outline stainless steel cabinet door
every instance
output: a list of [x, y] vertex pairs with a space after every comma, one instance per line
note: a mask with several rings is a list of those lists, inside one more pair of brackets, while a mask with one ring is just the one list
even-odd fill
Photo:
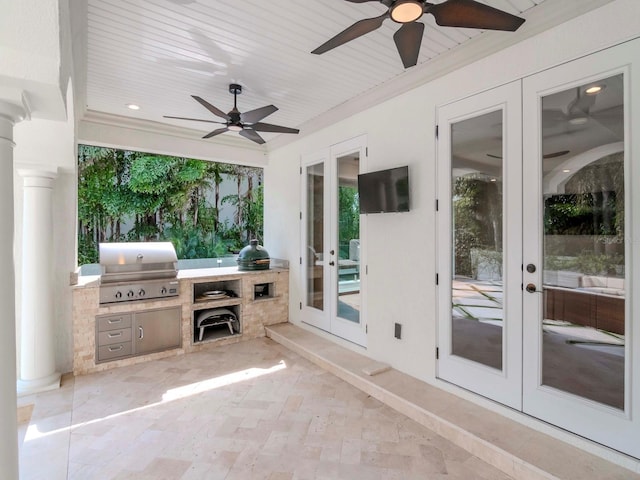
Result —
[[134, 355], [140, 355], [175, 348], [181, 347], [181, 307], [166, 308], [142, 312], [135, 312], [134, 317]]

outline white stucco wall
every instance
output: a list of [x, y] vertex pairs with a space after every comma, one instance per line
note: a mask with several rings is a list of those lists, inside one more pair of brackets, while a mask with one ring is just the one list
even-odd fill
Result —
[[[306, 328], [298, 304], [302, 299], [302, 269], [298, 261], [300, 254], [300, 188], [290, 188], [301, 183], [299, 171], [300, 157], [362, 134], [367, 134], [369, 151], [367, 166], [369, 171], [403, 165], [410, 166], [411, 213], [370, 215], [367, 220], [364, 248], [367, 253], [369, 271], [365, 296], [368, 330], [366, 354], [426, 382], [437, 383], [435, 357], [436, 335], [436, 251], [435, 215], [437, 154], [435, 140], [436, 110], [438, 106], [532, 74], [640, 35], [640, 2], [633, 0], [618, 0], [600, 8], [383, 103], [364, 112], [336, 122], [332, 126], [271, 152], [265, 174], [265, 243], [272, 256], [290, 259], [290, 320]], [[403, 323], [403, 339], [398, 340], [393, 337], [393, 321]], [[329, 335], [325, 336], [354, 350], [360, 348]]]

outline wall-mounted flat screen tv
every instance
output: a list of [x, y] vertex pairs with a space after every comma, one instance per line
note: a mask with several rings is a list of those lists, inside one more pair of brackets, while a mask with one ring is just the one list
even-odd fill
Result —
[[360, 214], [394, 212], [404, 212], [409, 211], [409, 185], [408, 166], [404, 166], [391, 169], [366, 173], [358, 175], [358, 186]]

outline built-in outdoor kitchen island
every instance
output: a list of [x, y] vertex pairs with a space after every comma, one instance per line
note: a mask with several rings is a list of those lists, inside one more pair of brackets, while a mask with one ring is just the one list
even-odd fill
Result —
[[181, 354], [264, 336], [264, 326], [288, 321], [289, 274], [287, 269], [275, 268], [256, 271], [239, 271], [237, 266], [180, 270], [176, 278], [178, 289], [177, 295], [153, 299], [140, 299], [124, 302], [100, 303], [100, 276], [82, 276], [73, 290], [73, 331], [74, 347], [73, 374], [79, 375]]

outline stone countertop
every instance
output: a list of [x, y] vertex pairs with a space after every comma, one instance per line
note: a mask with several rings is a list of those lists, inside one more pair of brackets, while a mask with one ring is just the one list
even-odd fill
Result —
[[[183, 269], [178, 271], [177, 280], [199, 279], [213, 277], [239, 275], [250, 275], [270, 273], [275, 273], [289, 271], [285, 268], [272, 268], [265, 270], [239, 271], [237, 266], [232, 267], [197, 268], [193, 269]], [[100, 286], [100, 275], [87, 275], [85, 276], [79, 276], [77, 284], [72, 288], [96, 288]]]
[[177, 280], [188, 279], [198, 279], [208, 277], [239, 275], [250, 275], [272, 273], [287, 271], [287, 269], [279, 268], [273, 268], [262, 270], [240, 271], [237, 266], [232, 267], [204, 268], [179, 270]]

